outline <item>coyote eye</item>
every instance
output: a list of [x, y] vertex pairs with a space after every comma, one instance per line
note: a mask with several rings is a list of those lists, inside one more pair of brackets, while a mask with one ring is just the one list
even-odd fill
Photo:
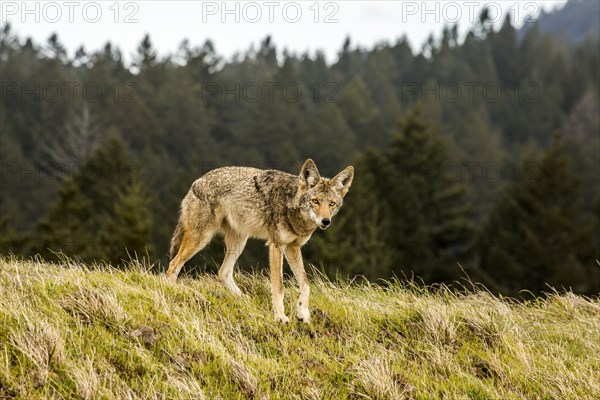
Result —
[[311, 201], [312, 203], [317, 205], [319, 204], [319, 200], [315, 198], [311, 199]]
[[329, 203], [330, 207], [333, 207], [337, 204], [333, 201], [332, 201]]

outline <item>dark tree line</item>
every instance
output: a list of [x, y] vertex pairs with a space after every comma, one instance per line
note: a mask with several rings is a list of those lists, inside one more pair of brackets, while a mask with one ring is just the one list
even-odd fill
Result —
[[[56, 34], [42, 45], [17, 37], [6, 24], [0, 39], [1, 98], [0, 145], [2, 189], [0, 193], [1, 252], [55, 259], [64, 255], [90, 261], [104, 260], [117, 265], [132, 256], [148, 257], [164, 266], [169, 239], [175, 225], [179, 203], [192, 181], [214, 167], [233, 164], [282, 169], [296, 174], [304, 158], [314, 158], [323, 175], [330, 176], [350, 163], [356, 166], [356, 179], [342, 211], [327, 232], [318, 232], [304, 250], [309, 261], [330, 274], [363, 275], [370, 279], [412, 276], [427, 283], [457, 281], [466, 273], [499, 293], [517, 294], [519, 290], [546, 291], [546, 284], [594, 294], [600, 290], [600, 254], [599, 57], [597, 37], [568, 48], [532, 28], [521, 36], [508, 20], [495, 32], [484, 16], [460, 44], [455, 26], [446, 28], [439, 42], [432, 39], [415, 55], [405, 39], [367, 49], [355, 47], [349, 38], [342, 46], [338, 60], [329, 66], [322, 55], [292, 54], [278, 50], [271, 38], [229, 61], [222, 60], [210, 41], [196, 47], [184, 40], [175, 55], [159, 58], [148, 35], [142, 39], [132, 66], [125, 65], [120, 50], [108, 42], [102, 50], [90, 52], [83, 47], [70, 59]], [[211, 269], [222, 260], [223, 248], [216, 242], [189, 264]], [[239, 263], [244, 267], [265, 266], [264, 245], [251, 242]]]

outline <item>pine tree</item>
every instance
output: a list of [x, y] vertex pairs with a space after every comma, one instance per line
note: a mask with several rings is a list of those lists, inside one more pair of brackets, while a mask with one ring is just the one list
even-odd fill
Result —
[[352, 129], [347, 125], [346, 121], [337, 105], [332, 103], [325, 103], [321, 105], [311, 121], [310, 130], [314, 135], [309, 138], [306, 143], [308, 149], [312, 149], [305, 152], [306, 156], [309, 155], [314, 158], [318, 165], [323, 165], [321, 173], [330, 174], [335, 173], [342, 169], [348, 161], [353, 158], [353, 152], [356, 147], [356, 138]]
[[354, 76], [356, 76], [363, 64], [364, 58], [360, 49], [356, 48], [353, 49], [350, 37], [346, 37], [341, 50], [340, 50], [337, 63], [332, 68], [340, 75], [341, 79], [336, 80], [338, 84], [344, 84]]
[[54, 33], [47, 39], [47, 50], [49, 53], [50, 57], [62, 63], [67, 63], [67, 55], [65, 47], [61, 44], [56, 33]]
[[421, 120], [418, 108], [400, 123], [399, 131], [393, 132], [388, 151], [371, 150], [357, 163], [355, 183], [340, 217], [336, 220], [326, 238], [331, 241], [327, 248], [335, 251], [325, 251], [319, 243], [325, 262], [340, 266], [344, 272], [363, 273], [370, 278], [416, 275], [427, 282], [451, 282], [457, 278], [460, 271], [455, 267], [456, 262], [465, 263], [470, 261], [474, 228], [467, 220], [469, 208], [465, 200], [465, 187], [447, 179], [443, 173], [445, 158], [444, 144], [433, 129]]
[[528, 167], [526, 176], [507, 188], [505, 193], [493, 209], [483, 230], [480, 247], [481, 267], [500, 284], [504, 292], [515, 295], [521, 290], [527, 290], [536, 294], [551, 290], [546, 286], [571, 288], [577, 292], [590, 293], [598, 289], [593, 278], [598, 275], [593, 260], [582, 258], [582, 249], [590, 243], [592, 228], [590, 221], [583, 219], [580, 213], [580, 189], [578, 179], [572, 175], [561, 138], [557, 135], [552, 144], [539, 159], [525, 159], [521, 164]]
[[114, 210], [112, 215], [107, 215], [101, 228], [99, 236], [99, 241], [104, 260], [108, 261], [113, 265], [118, 265], [131, 258], [152, 256], [153, 248], [151, 244], [152, 226], [152, 219], [148, 194], [140, 182], [133, 182], [124, 189], [120, 190], [114, 203]]
[[510, 88], [518, 83], [519, 63], [519, 46], [516, 29], [512, 25], [511, 21], [512, 17], [510, 12], [507, 14], [503, 25], [499, 32], [492, 34], [490, 38], [492, 45], [493, 56], [500, 81], [505, 87]]
[[[455, 128], [451, 143], [452, 147], [448, 146], [448, 153], [451, 160], [458, 169], [452, 176], [463, 183], [469, 185], [469, 199], [474, 208], [474, 216], [476, 220], [481, 220], [486, 216], [498, 195], [502, 185], [499, 184], [501, 173], [494, 175], [496, 171], [501, 171], [508, 157], [508, 153], [503, 146], [500, 134], [497, 128], [492, 125], [486, 108], [480, 105], [460, 114], [460, 120]], [[493, 171], [489, 175], [484, 171]]]
[[354, 164], [356, 172], [356, 178], [350, 191], [345, 199], [341, 212], [334, 218], [332, 226], [325, 232], [315, 234], [307, 245], [305, 255], [312, 263], [321, 267], [323, 272], [331, 276], [341, 274], [350, 277], [361, 275], [371, 280], [391, 277], [393, 273], [393, 266], [398, 257], [397, 251], [390, 244], [393, 234], [392, 223], [389, 218], [389, 203], [382, 199], [377, 189], [378, 177], [385, 172], [384, 159], [380, 152], [371, 149], [363, 154], [361, 158]]
[[[593, 234], [592, 241], [591, 240], [589, 259], [594, 260], [598, 263], [600, 263], [600, 256], [599, 252], [600, 246], [600, 197], [598, 197], [595, 203], [593, 213], [593, 217], [594, 221], [592, 230]], [[596, 278], [595, 286], [600, 289], [600, 274], [596, 274], [597, 280]]]
[[86, 162], [74, 177], [75, 183], [84, 196], [93, 203], [95, 222], [99, 222], [105, 212], [111, 212], [116, 197], [138, 177], [140, 166], [132, 157], [122, 139], [116, 133], [111, 135], [97, 150], [92, 153]]
[[[124, 218], [118, 215], [132, 210], [126, 208], [129, 204], [118, 205], [122, 202], [131, 202], [137, 192], [127, 192], [137, 178], [138, 165], [132, 161], [122, 140], [117, 136], [112, 136], [90, 156], [86, 163], [76, 172], [72, 179], [68, 179], [59, 190], [59, 199], [39, 224], [38, 229], [40, 239], [36, 247], [37, 252], [51, 259], [54, 254], [61, 252], [69, 256], [76, 257], [85, 261], [104, 260], [111, 261], [115, 260], [119, 261], [122, 254], [107, 245], [106, 236], [118, 237], [118, 240], [128, 240], [129, 236], [115, 236], [115, 225], [122, 223]], [[144, 213], [147, 209], [138, 204], [141, 209], [131, 213], [142, 220], [150, 221]], [[141, 230], [138, 226], [128, 221], [132, 230]], [[135, 251], [139, 250], [140, 246], [133, 246]]]
[[369, 87], [365, 81], [359, 76], [355, 76], [348, 83], [339, 94], [339, 101], [337, 105], [342, 113], [347, 124], [354, 133], [359, 147], [369, 145], [375, 147], [383, 147], [387, 144], [388, 138], [388, 131], [392, 127], [391, 123], [394, 119], [390, 116], [399, 110], [395, 107], [398, 103], [390, 104], [384, 111], [376, 106], [371, 98], [371, 92]]
[[59, 190], [59, 198], [57, 202], [50, 210], [48, 215], [41, 220], [38, 227], [38, 241], [35, 245], [35, 252], [49, 259], [53, 259], [57, 253], [63, 253], [68, 256], [88, 259], [87, 256], [92, 256], [94, 252], [93, 236], [87, 223], [92, 215], [92, 204], [83, 194], [73, 179], [68, 179]]
[[23, 254], [24, 249], [26, 244], [29, 239], [27, 235], [17, 232], [10, 224], [10, 220], [8, 216], [3, 216], [5, 217], [0, 217], [0, 254]]
[[571, 159], [574, 173], [581, 180], [583, 209], [587, 212], [591, 211], [600, 194], [600, 150], [600, 134], [600, 116], [598, 112], [600, 108], [600, 99], [592, 88], [585, 93], [574, 107], [564, 125], [563, 130], [565, 137], [565, 147]]
[[386, 173], [387, 180], [384, 193], [392, 193], [390, 209], [395, 232], [395, 246], [402, 253], [399, 262], [396, 266], [398, 274], [413, 271], [428, 281], [453, 281], [457, 276], [459, 271], [455, 268], [456, 262], [467, 263], [470, 258], [474, 228], [468, 220], [470, 208], [465, 199], [465, 187], [447, 178], [445, 174], [446, 152], [444, 143], [432, 127], [428, 125], [421, 119], [419, 107], [400, 124], [400, 131], [393, 134], [387, 159], [392, 171]]
[[140, 43], [137, 48], [138, 58], [136, 65], [141, 69], [148, 68], [156, 65], [157, 59], [157, 52], [153, 47], [152, 43], [148, 34], [146, 34]]

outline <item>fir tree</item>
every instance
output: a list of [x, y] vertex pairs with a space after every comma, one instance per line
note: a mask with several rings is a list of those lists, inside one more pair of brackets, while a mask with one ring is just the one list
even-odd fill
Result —
[[418, 107], [400, 125], [400, 131], [393, 134], [387, 156], [390, 172], [386, 172], [386, 182], [383, 187], [386, 192], [391, 194], [390, 215], [394, 228], [393, 243], [401, 254], [396, 270], [397, 274], [413, 271], [428, 281], [451, 281], [457, 277], [456, 262], [467, 263], [470, 259], [474, 227], [467, 221], [470, 208], [465, 199], [466, 188], [450, 179], [445, 175], [446, 152], [444, 143], [435, 130], [421, 119]]
[[157, 52], [153, 47], [152, 43], [148, 34], [146, 34], [140, 43], [137, 48], [138, 58], [136, 65], [141, 69], [147, 68], [156, 65], [157, 59]]
[[519, 46], [516, 29], [512, 25], [511, 21], [512, 17], [510, 12], [506, 15], [504, 23], [500, 31], [492, 35], [491, 38], [493, 56], [500, 81], [508, 88], [514, 87], [518, 83], [519, 63]]
[[73, 179], [68, 179], [59, 190], [59, 198], [57, 202], [50, 210], [48, 215], [41, 220], [38, 226], [38, 242], [35, 246], [35, 252], [40, 254], [49, 259], [53, 259], [55, 254], [62, 253], [68, 256], [86, 259], [94, 254], [93, 237], [88, 223], [92, 214], [92, 204], [84, 195]]
[[23, 254], [26, 244], [30, 239], [28, 235], [17, 232], [10, 224], [10, 220], [8, 216], [0, 217], [0, 254]]
[[123, 140], [116, 134], [111, 134], [107, 139], [90, 157], [74, 177], [75, 183], [84, 196], [93, 203], [94, 213], [93, 218], [97, 224], [104, 213], [111, 212], [116, 197], [138, 177], [139, 169], [139, 163], [132, 158]]
[[340, 217], [333, 225], [327, 238], [332, 240], [330, 246], [336, 251], [324, 251], [322, 242], [318, 244], [326, 262], [350, 265], [349, 270], [355, 273], [361, 271], [369, 277], [410, 276], [414, 274], [428, 282], [443, 281], [450, 282], [457, 278], [456, 262], [464, 263], [470, 260], [474, 229], [467, 219], [469, 208], [465, 200], [465, 187], [447, 179], [443, 173], [445, 154], [444, 144], [433, 129], [421, 120], [420, 112], [417, 108], [400, 125], [399, 132], [393, 132], [388, 151], [370, 151], [357, 164], [355, 184]]
[[[125, 258], [122, 248], [131, 247], [133, 252], [145, 253], [151, 233], [147, 228], [152, 225], [147, 206], [140, 197], [143, 193], [133, 184], [137, 178], [138, 165], [132, 161], [122, 140], [117, 136], [111, 136], [104, 144], [91, 155], [87, 161], [75, 174], [72, 179], [67, 180], [59, 190], [59, 199], [38, 227], [40, 241], [36, 247], [38, 252], [47, 257], [52, 258], [54, 254], [60, 252], [86, 261], [99, 260], [119, 261]], [[127, 218], [128, 212], [133, 220]]]
[[131, 258], [152, 256], [153, 250], [151, 243], [152, 225], [152, 219], [148, 194], [140, 182], [134, 182], [118, 193], [115, 201], [113, 215], [106, 215], [99, 238], [103, 259], [117, 265]]
[[577, 292], [591, 293], [598, 288], [594, 282], [598, 274], [593, 259], [582, 259], [583, 249], [590, 243], [592, 228], [590, 220], [583, 219], [580, 213], [580, 189], [578, 179], [570, 173], [569, 164], [560, 135], [556, 136], [552, 144], [538, 160], [526, 160], [521, 164], [529, 166], [526, 176], [510, 186], [492, 211], [483, 231], [481, 245], [481, 267], [501, 285], [505, 293], [518, 294], [521, 289], [537, 294], [551, 289], [547, 286], [571, 288]]
[[399, 258], [396, 249], [390, 245], [393, 230], [392, 222], [389, 218], [389, 203], [381, 197], [378, 187], [378, 174], [383, 174], [384, 160], [379, 151], [369, 150], [354, 164], [356, 172], [356, 178], [350, 191], [344, 201], [343, 208], [338, 216], [334, 218], [331, 229], [319, 234], [314, 234], [306, 249], [305, 256], [315, 264], [320, 266], [323, 272], [331, 276], [341, 273], [350, 277], [357, 275], [362, 275], [369, 279], [388, 278], [392, 275], [394, 262]]

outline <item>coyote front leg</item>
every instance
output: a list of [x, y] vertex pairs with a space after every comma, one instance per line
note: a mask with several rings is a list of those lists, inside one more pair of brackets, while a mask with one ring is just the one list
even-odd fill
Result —
[[297, 302], [296, 312], [299, 319], [306, 323], [310, 323], [310, 316], [308, 307], [309, 303], [310, 288], [303, 263], [300, 247], [296, 246], [288, 246], [286, 249], [286, 258], [290, 266], [299, 285], [300, 295]]
[[283, 256], [282, 249], [276, 244], [270, 241], [269, 246], [270, 274], [271, 281], [272, 301], [275, 320], [285, 323], [289, 322], [289, 318], [285, 315], [284, 308], [284, 298], [283, 275]]

